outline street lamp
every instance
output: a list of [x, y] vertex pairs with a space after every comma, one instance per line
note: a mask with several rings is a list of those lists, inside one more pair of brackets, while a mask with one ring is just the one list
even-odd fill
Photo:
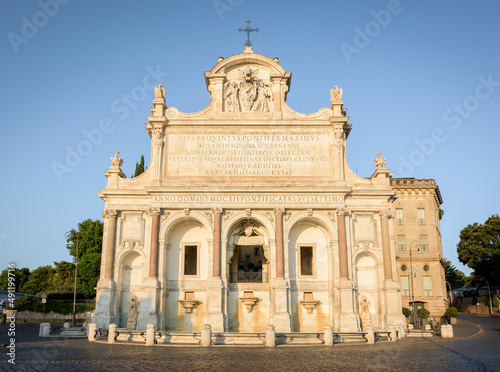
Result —
[[488, 288], [488, 294], [489, 300], [490, 314], [493, 315], [492, 304], [491, 293], [489, 283], [486, 279], [480, 276], [475, 276], [476, 278], [483, 279], [485, 281], [486, 281]]
[[412, 249], [414, 245], [417, 249], [417, 254], [421, 253], [420, 252], [420, 242], [418, 241], [411, 241], [409, 250], [410, 256], [410, 261], [411, 291], [412, 310], [410, 318], [414, 325], [415, 321], [415, 315], [416, 317], [415, 311], [414, 294], [413, 279], [413, 275], [412, 254]]
[[[78, 260], [79, 240], [78, 236], [79, 235], [75, 234], [76, 238], [76, 251], [75, 266], [75, 270], [74, 291], [73, 309], [72, 318], [72, 326], [76, 326], [76, 321], [75, 317], [76, 313], [76, 303], [77, 283], [77, 276]], [[66, 239], [66, 245], [69, 246], [69, 241], [71, 237], [71, 231], [67, 231], [65, 235]]]

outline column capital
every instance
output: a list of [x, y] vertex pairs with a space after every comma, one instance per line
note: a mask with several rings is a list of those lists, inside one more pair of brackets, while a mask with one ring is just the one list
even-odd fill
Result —
[[274, 214], [281, 214], [281, 215], [285, 214], [285, 208], [281, 207], [277, 207], [273, 209]]
[[339, 215], [349, 215], [351, 214], [351, 210], [346, 206], [344, 207], [336, 208], [335, 210], [338, 216]]
[[146, 214], [151, 215], [149, 216], [156, 215], [160, 215], [161, 213], [161, 209], [158, 207], [150, 207], [146, 212]]
[[380, 218], [393, 218], [394, 216], [393, 210], [392, 212], [391, 209], [385, 209], [377, 212], [379, 214]]
[[220, 207], [214, 207], [216, 208], [212, 208], [211, 210], [213, 214], [221, 214], [223, 213], [223, 209]]
[[118, 211], [113, 209], [105, 209], [102, 213], [102, 217], [105, 218], [113, 218], [117, 217], [118, 213]]

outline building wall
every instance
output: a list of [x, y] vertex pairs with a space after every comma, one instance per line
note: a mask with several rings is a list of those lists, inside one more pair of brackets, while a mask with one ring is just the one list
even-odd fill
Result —
[[[401, 277], [408, 277], [409, 291], [402, 290], [402, 298], [403, 306], [410, 308], [412, 287], [415, 301], [423, 302], [432, 315], [437, 317], [443, 315], [448, 306], [444, 273], [439, 214], [439, 207], [442, 202], [438, 187], [433, 180], [427, 179], [423, 180], [417, 179], [392, 179], [391, 184], [397, 194], [397, 199], [394, 203], [394, 209], [402, 210], [403, 220], [398, 219], [398, 215], [396, 211], [393, 221], [397, 260], [397, 275], [401, 284]], [[398, 235], [405, 236], [405, 246], [402, 250], [398, 243]], [[427, 249], [421, 242], [421, 236], [427, 236]], [[424, 210], [425, 219], [419, 218], [418, 209]], [[431, 291], [428, 284], [424, 289], [424, 281], [430, 281]], [[413, 288], [411, 281], [411, 272], [413, 272]], [[412, 267], [410, 265], [410, 248], [411, 252]]]

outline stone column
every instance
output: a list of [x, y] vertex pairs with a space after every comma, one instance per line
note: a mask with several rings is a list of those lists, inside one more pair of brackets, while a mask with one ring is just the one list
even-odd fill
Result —
[[382, 245], [383, 251], [384, 271], [384, 275], [385, 279], [389, 279], [392, 280], [393, 278], [391, 260], [390, 246], [389, 227], [388, 219], [390, 214], [386, 212], [380, 212], [381, 225]]
[[107, 236], [106, 245], [105, 268], [105, 272], [104, 279], [113, 279], [115, 249], [116, 237], [116, 229], [117, 211], [109, 209], [102, 213], [103, 218], [107, 219]]
[[159, 245], [159, 237], [160, 215], [161, 211], [160, 208], [150, 208], [149, 213], [152, 217], [151, 239], [150, 252], [149, 273], [149, 277], [158, 278], [158, 267]]
[[348, 279], [348, 270], [347, 249], [346, 236], [345, 215], [347, 211], [345, 208], [338, 208], [337, 211], [337, 219], [338, 235], [339, 259], [339, 271], [341, 279]]
[[209, 281], [207, 293], [207, 311], [205, 319], [206, 322], [214, 332], [224, 332], [223, 297], [224, 289], [221, 277], [221, 248], [222, 216], [223, 210], [219, 207], [211, 209], [213, 216], [213, 226], [214, 226], [212, 243], [213, 255], [212, 277]]
[[222, 220], [221, 222], [222, 214], [222, 208], [214, 208], [212, 209], [214, 220], [213, 243], [213, 278], [220, 278], [221, 276], [221, 230]]
[[283, 220], [284, 208], [274, 208], [275, 218], [275, 235], [276, 257], [276, 278], [280, 278], [280, 279], [284, 277], [284, 272], [283, 253], [284, 249], [283, 236]]

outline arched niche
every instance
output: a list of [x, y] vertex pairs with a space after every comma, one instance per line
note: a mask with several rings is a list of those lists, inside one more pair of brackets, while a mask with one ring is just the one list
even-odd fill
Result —
[[331, 240], [331, 235], [327, 227], [318, 219], [304, 217], [295, 221], [292, 225], [288, 227], [288, 267], [290, 280], [313, 279], [328, 280], [329, 268], [329, 263], [327, 249], [328, 242]]
[[227, 265], [228, 271], [228, 278], [230, 283], [265, 283], [269, 282], [269, 264], [270, 260], [269, 243], [269, 236], [268, 231], [264, 225], [259, 221], [255, 219], [246, 217], [234, 221], [228, 235]]
[[144, 273], [144, 259], [138, 252], [133, 251], [125, 253], [121, 258], [119, 286], [120, 294], [119, 294], [120, 312], [119, 323], [120, 327], [127, 327], [127, 316], [129, 308], [129, 304], [133, 296], [140, 300], [140, 294]]
[[165, 230], [166, 234], [165, 239], [168, 249], [168, 258], [166, 263], [167, 267], [165, 271], [169, 280], [207, 279], [208, 273], [208, 240], [212, 238], [205, 225], [197, 219], [192, 218], [177, 219], [176, 224], [172, 224]]
[[[370, 303], [370, 312], [373, 314], [380, 314], [379, 283], [376, 257], [368, 252], [363, 252], [355, 257], [355, 274], [358, 297], [358, 303], [363, 295], [367, 297], [367, 299]], [[377, 318], [373, 316], [374, 325], [376, 326]]]

